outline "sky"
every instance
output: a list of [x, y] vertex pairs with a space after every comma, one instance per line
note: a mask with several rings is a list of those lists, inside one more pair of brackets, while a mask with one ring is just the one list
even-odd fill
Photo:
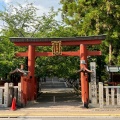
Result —
[[28, 1], [29, 3], [33, 3], [35, 6], [36, 7], [39, 9], [37, 13], [39, 16], [43, 15], [43, 13], [47, 13], [46, 14], [48, 13], [50, 8], [53, 7], [54, 7], [54, 10], [56, 10], [61, 7], [59, 3], [60, 0], [0, 0], [0, 11], [5, 9], [3, 8], [9, 4], [11, 4], [17, 6], [17, 3], [19, 3], [23, 5], [25, 5], [26, 2], [24, 1]]
[[[11, 4], [15, 6], [16, 8], [18, 3], [24, 6], [26, 4], [26, 1], [28, 2], [27, 3], [33, 3], [36, 8], [38, 8], [37, 14], [39, 15], [37, 16], [42, 16], [44, 12], [46, 15], [49, 11], [52, 6], [56, 12], [57, 10], [57, 9], [61, 7], [59, 3], [61, 1], [59, 0], [4, 0], [0, 0], [0, 11], [4, 11], [4, 7], [5, 7], [9, 4]], [[61, 16], [59, 13], [58, 15], [55, 19], [59, 21], [61, 20]], [[2, 22], [1, 20], [0, 23], [0, 29], [1, 31], [1, 27], [3, 23]]]

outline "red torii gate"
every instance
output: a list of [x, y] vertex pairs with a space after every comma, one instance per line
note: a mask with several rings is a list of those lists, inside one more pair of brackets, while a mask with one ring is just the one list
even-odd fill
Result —
[[[36, 46], [52, 46], [52, 42], [55, 41], [59, 41], [61, 42], [61, 46], [80, 46], [80, 50], [76, 51], [68, 51], [66, 52], [62, 51], [60, 55], [63, 56], [76, 56], [80, 57], [80, 64], [81, 74], [80, 72], [81, 80], [81, 87], [82, 97], [82, 101], [84, 105], [84, 107], [88, 107], [89, 99], [89, 97], [88, 92], [89, 94], [88, 87], [88, 77], [85, 73], [86, 67], [87, 67], [85, 63], [87, 63], [87, 56], [92, 56], [101, 55], [101, 51], [91, 51], [87, 50], [87, 45], [94, 45], [101, 44], [102, 40], [104, 40], [106, 36], [107, 35], [97, 35], [99, 36], [94, 36], [76, 37], [70, 37], [52, 38], [10, 38], [11, 42], [12, 42], [17, 46], [28, 46], [28, 51], [24, 52], [22, 52], [16, 53], [16, 56], [21, 57], [28, 57], [28, 70], [29, 72], [28, 79], [26, 82], [30, 84], [24, 84], [24, 81], [23, 83], [21, 78], [21, 85], [25, 87], [23, 88], [22, 86], [22, 91], [25, 97], [28, 93], [30, 97], [29, 100], [31, 101], [35, 99], [34, 97], [35, 91], [34, 87], [35, 85], [35, 57], [40, 56], [54, 56], [53, 53], [54, 52], [37, 52], [35, 49]], [[27, 88], [29, 87], [29, 91], [25, 89], [24, 88]], [[24, 99], [23, 97], [22, 99]]]

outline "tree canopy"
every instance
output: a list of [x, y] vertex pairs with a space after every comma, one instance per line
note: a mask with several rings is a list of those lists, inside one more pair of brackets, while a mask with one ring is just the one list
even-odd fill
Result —
[[[76, 34], [77, 33], [72, 32], [72, 28], [63, 26], [61, 21], [57, 21], [55, 18], [57, 14], [57, 13], [52, 7], [48, 15], [44, 14], [43, 16], [37, 16], [36, 14], [37, 10], [33, 5], [32, 3], [28, 3], [24, 8], [22, 5], [18, 4], [19, 8], [11, 5], [3, 11], [0, 12], [0, 19], [5, 22], [4, 23], [2, 27], [1, 36], [0, 46], [1, 46], [0, 50], [1, 52], [0, 54], [1, 58], [0, 63], [1, 68], [0, 73], [0, 77], [5, 77], [6, 74], [9, 74], [10, 71], [15, 69], [16, 67], [20, 67], [20, 64], [24, 64], [26, 69], [27, 62], [26, 64], [27, 58], [23, 58], [15, 57], [15, 53], [18, 52], [22, 51], [26, 51], [28, 49], [25, 47], [20, 47], [14, 46], [14, 44], [10, 42], [9, 37], [61, 37], [72, 36]], [[42, 77], [46, 76], [44, 75], [50, 76], [67, 77], [71, 76], [72, 72], [76, 69], [72, 66], [74, 66], [71, 61], [75, 59], [73, 58], [69, 58], [61, 57], [55, 56], [57, 57], [40, 57], [36, 58], [36, 75]], [[36, 48], [37, 51], [51, 51], [51, 47], [41, 47], [41, 46]]]
[[[106, 41], [102, 43], [101, 49], [103, 53], [104, 56], [105, 54], [105, 60], [107, 64], [112, 60], [113, 63], [117, 65], [120, 64], [119, 50], [120, 44], [119, 45], [120, 33], [120, 2], [117, 0], [89, 0], [91, 1], [83, 0], [61, 0], [60, 3], [62, 4], [62, 8], [61, 8], [63, 20], [66, 24], [71, 26], [71, 27], [77, 31], [78, 35], [83, 36], [83, 35], [87, 36], [91, 35], [106, 34], [107, 36]], [[113, 51], [109, 54], [109, 47], [111, 44], [111, 51]], [[110, 60], [108, 54], [112, 57]]]
[[[93, 0], [89, 1], [85, 0], [60, 0], [60, 4], [63, 5], [61, 9], [55, 12], [53, 8], [51, 8], [49, 13], [41, 16], [37, 16], [37, 8], [31, 3], [26, 4], [26, 6], [22, 6], [21, 4], [18, 4], [18, 8], [10, 4], [4, 11], [0, 11], [0, 19], [4, 23], [1, 30], [0, 39], [0, 77], [4, 77], [7, 74], [12, 70], [20, 66], [21, 63], [26, 64], [27, 58], [16, 58], [15, 55], [16, 52], [25, 51], [28, 49], [25, 47], [16, 47], [10, 42], [9, 37], [57, 37], [88, 36], [93, 35], [106, 34], [107, 36], [106, 40], [99, 46], [88, 46], [88, 50], [96, 50], [100, 49], [102, 52], [102, 57], [92, 57], [88, 58], [88, 61], [96, 61], [99, 69], [99, 75], [101, 75], [100, 71], [103, 70], [105, 64], [109, 64], [112, 61], [113, 64], [118, 65], [120, 64], [120, 25], [120, 2], [117, 0]], [[79, 65], [80, 57], [64, 57], [56, 56], [54, 57], [36, 57], [36, 75], [42, 77], [47, 75], [50, 76], [55, 76], [67, 78], [71, 78], [75, 79], [80, 76], [74, 72], [79, 69]], [[36, 48], [37, 51], [51, 51], [51, 47], [40, 47], [42, 46]], [[71, 47], [62, 47], [63, 51], [71, 50], [78, 50], [78, 47]], [[55, 18], [59, 12], [60, 10], [62, 17], [62, 21], [57, 21]]]

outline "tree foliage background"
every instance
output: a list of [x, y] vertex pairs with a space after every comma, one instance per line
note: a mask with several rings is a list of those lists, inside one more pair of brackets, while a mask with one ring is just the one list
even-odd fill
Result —
[[101, 76], [101, 73], [102, 69], [106, 69], [104, 67], [105, 64], [110, 64], [119, 65], [120, 63], [120, 43], [119, 45], [120, 39], [120, 2], [117, 0], [61, 0], [62, 8], [61, 8], [63, 20], [66, 24], [71, 26], [73, 29], [77, 31], [79, 37], [80, 36], [86, 36], [93, 35], [106, 34], [107, 36], [105, 41], [103, 41], [102, 45], [98, 46], [99, 47], [94, 46], [87, 48], [90, 49], [99, 49], [102, 51], [102, 55], [101, 57], [89, 58], [96, 61], [99, 69], [97, 73], [100, 73]]
[[[88, 46], [88, 50], [102, 50], [102, 57], [92, 57], [88, 58], [88, 61], [96, 61], [97, 63], [98, 70], [97, 72], [99, 76], [102, 76], [105, 68], [104, 67], [105, 64], [111, 64], [119, 65], [120, 63], [120, 8], [120, 4], [119, 0], [60, 0], [60, 4], [63, 6], [58, 11], [54, 11], [54, 8], [51, 7], [49, 14], [43, 14], [43, 16], [37, 16], [37, 8], [31, 3], [29, 3], [25, 6], [18, 4], [19, 7], [17, 7], [10, 5], [3, 11], [0, 11], [0, 20], [4, 23], [1, 30], [0, 39], [0, 77], [5, 77], [10, 71], [15, 69], [16, 67], [20, 67], [20, 64], [26, 64], [26, 58], [16, 58], [15, 55], [16, 52], [25, 51], [28, 49], [25, 47], [19, 47], [15, 46], [10, 42], [9, 38], [12, 37], [68, 37], [85, 36], [105, 34], [107, 35], [106, 40], [104, 40], [102, 44], [98, 46]], [[74, 72], [79, 69], [80, 58], [76, 57], [61, 57], [55, 56], [57, 57], [40, 57], [36, 58], [36, 75], [40, 77], [47, 76], [55, 76], [76, 79], [80, 76]], [[51, 51], [51, 47], [37, 47], [36, 50], [39, 51]], [[78, 50], [78, 47], [71, 47], [63, 47], [63, 50], [67, 51]], [[55, 18], [61, 10], [62, 16], [62, 21], [57, 21]]]

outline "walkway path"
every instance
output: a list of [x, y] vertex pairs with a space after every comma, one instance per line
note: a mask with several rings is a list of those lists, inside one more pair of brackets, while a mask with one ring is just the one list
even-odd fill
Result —
[[[1, 109], [0, 112], [0, 117], [25, 117], [29, 116], [34, 117], [75, 117], [92, 116], [90, 117], [99, 116], [105, 116], [120, 117], [120, 108], [106, 108], [102, 109], [95, 107], [97, 108], [95, 108], [90, 105], [89, 109], [83, 108], [82, 102], [81, 104], [79, 96], [72, 94], [74, 93], [68, 93], [70, 94], [65, 94], [57, 96], [56, 101], [53, 101], [52, 97], [50, 98], [51, 97], [47, 94], [42, 96], [40, 100], [28, 104], [27, 107], [18, 109], [18, 107], [16, 111], [9, 110], [11, 109]], [[67, 96], [69, 98], [70, 96], [68, 95], [73, 95], [71, 99], [66, 99]], [[42, 101], [42, 100], [44, 97], [44, 101]], [[66, 95], [66, 97], [65, 97], [62, 96]], [[47, 98], [45, 100], [44, 96], [45, 97]]]
[[0, 118], [3, 117], [25, 117], [29, 116], [36, 117], [71, 117], [94, 116], [105, 116], [120, 117], [120, 108], [103, 108], [101, 109], [96, 106], [95, 108], [92, 106], [90, 104], [88, 109], [85, 108], [84, 109], [80, 98], [81, 97], [75, 94], [74, 95], [74, 91], [66, 91], [66, 89], [62, 89], [62, 92], [58, 92], [57, 93], [57, 89], [59, 91], [60, 88], [55, 88], [50, 90], [54, 92], [51, 92], [49, 91], [50, 89], [48, 91], [44, 91], [38, 98], [37, 101], [35, 101], [31, 103], [28, 104], [25, 108], [21, 108], [14, 111], [10, 110], [10, 108], [6, 109], [0, 109]]

